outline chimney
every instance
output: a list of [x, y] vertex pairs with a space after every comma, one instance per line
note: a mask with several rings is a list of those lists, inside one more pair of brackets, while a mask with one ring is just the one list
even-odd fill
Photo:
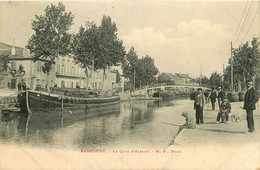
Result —
[[11, 50], [11, 55], [15, 55], [16, 51], [15, 52], [15, 47], [13, 46]]

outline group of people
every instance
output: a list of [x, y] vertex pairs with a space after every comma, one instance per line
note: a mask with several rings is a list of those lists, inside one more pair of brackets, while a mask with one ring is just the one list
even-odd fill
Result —
[[[231, 113], [231, 105], [228, 99], [228, 98], [222, 90], [220, 87], [216, 93], [216, 90], [212, 89], [211, 93], [206, 92], [203, 94], [202, 88], [198, 88], [197, 91], [198, 93], [195, 98], [194, 103], [194, 108], [196, 111], [196, 124], [202, 124], [204, 123], [203, 116], [203, 111], [205, 106], [209, 99], [211, 100], [212, 105], [212, 109], [215, 110], [215, 107], [216, 99], [218, 99], [219, 110], [220, 110], [217, 115], [216, 122], [216, 123], [220, 123], [220, 118], [222, 123], [226, 123], [229, 119], [229, 113]], [[247, 114], [246, 118], [248, 127], [248, 132], [254, 132], [255, 130], [254, 123], [253, 112], [256, 108], [255, 104], [259, 101], [259, 96], [257, 91], [253, 86], [253, 81], [248, 79], [247, 84], [247, 92], [245, 93], [243, 110], [246, 110], [246, 114]], [[195, 128], [195, 123], [192, 118], [187, 112], [183, 112], [182, 115], [186, 118], [186, 122], [185, 124], [180, 127], [182, 128]]]
[[222, 102], [223, 102], [225, 95], [225, 94], [221, 87], [218, 87], [218, 89], [214, 89], [214, 88], [210, 91], [207, 90], [203, 93], [206, 99], [206, 103], [209, 103], [210, 100], [212, 105], [212, 110], [215, 110], [215, 103], [218, 102], [219, 109], [220, 107]]
[[26, 90], [26, 84], [24, 82], [22, 85], [20, 81], [18, 84], [18, 92], [21, 92], [22, 90]]

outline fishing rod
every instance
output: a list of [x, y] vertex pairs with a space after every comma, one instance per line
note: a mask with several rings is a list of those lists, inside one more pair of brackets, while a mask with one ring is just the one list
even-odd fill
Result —
[[161, 122], [161, 123], [171, 125], [175, 126], [180, 127], [181, 125], [174, 124], [165, 122]]

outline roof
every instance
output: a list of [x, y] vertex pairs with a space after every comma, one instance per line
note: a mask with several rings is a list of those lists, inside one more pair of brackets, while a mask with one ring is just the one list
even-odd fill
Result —
[[189, 75], [189, 74], [176, 73], [176, 75], [177, 75], [182, 78], [190, 78]]
[[189, 74], [175, 73], [176, 74], [171, 73], [167, 73], [163, 72], [162, 74], [166, 74], [164, 75], [168, 76], [173, 80], [184, 78], [187, 78], [195, 81], [195, 79], [190, 77], [189, 78]]
[[23, 57], [24, 55], [23, 56], [24, 50], [24, 48], [19, 47], [10, 45], [0, 42], [0, 55], [11, 55], [11, 51], [14, 46], [15, 50], [15, 55], [12, 56], [16, 57]]
[[164, 72], [160, 75], [164, 75], [163, 74], [169, 77], [171, 80], [175, 80], [181, 78], [175, 74], [171, 73], [166, 73]]

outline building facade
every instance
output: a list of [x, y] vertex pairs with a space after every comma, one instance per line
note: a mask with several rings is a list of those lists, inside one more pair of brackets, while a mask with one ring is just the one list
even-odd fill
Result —
[[[86, 76], [85, 69], [81, 68], [79, 65], [74, 62], [73, 58], [66, 56], [65, 57], [61, 56], [55, 59], [55, 64], [52, 65], [49, 74], [44, 73], [42, 68], [46, 62], [49, 62], [49, 60], [41, 59], [34, 61], [28, 50], [24, 48], [18, 47], [13, 46], [6, 44], [0, 42], [0, 55], [8, 55], [10, 60], [9, 67], [10, 69], [4, 72], [0, 73], [0, 84], [1, 88], [17, 88], [17, 85], [20, 81], [23, 85], [25, 83], [27, 88], [34, 90], [38, 88], [58, 87], [63, 88], [85, 88], [92, 89], [101, 90], [101, 88], [105, 90], [110, 89], [114, 89], [116, 82], [116, 72], [111, 69], [106, 69], [106, 70], [103, 82], [103, 70], [99, 70], [91, 72], [92, 71], [88, 70], [88, 76]], [[23, 74], [11, 74], [10, 71], [18, 73], [19, 68], [23, 68]]]
[[[105, 89], [109, 89], [114, 90], [116, 85], [116, 71], [113, 69], [106, 69], [105, 72], [105, 76], [104, 74], [104, 70], [97, 70], [92, 72], [92, 75], [90, 70], [89, 73], [90, 71], [89, 78], [90, 76], [90, 81], [89, 88], [92, 89], [98, 90]], [[104, 82], [103, 80], [104, 78]]]
[[[42, 85], [40, 86], [45, 86], [46, 81], [47, 79], [47, 75], [43, 73], [41, 67], [46, 62], [50, 62], [47, 60], [42, 59], [35, 62], [34, 62], [32, 58], [29, 54], [29, 50], [19, 47], [17, 47], [2, 43], [0, 43], [0, 55], [5, 55], [9, 56], [9, 61], [10, 61], [8, 65], [9, 69], [3, 73], [4, 72], [0, 73], [0, 80], [1, 88], [9, 88], [13, 89], [17, 88], [17, 85], [20, 81], [22, 84], [26, 84], [27, 87], [31, 89], [35, 89], [37, 84], [37, 83]], [[52, 80], [53, 82], [54, 77], [53, 73], [49, 73]], [[38, 83], [37, 80], [41, 80]], [[23, 72], [23, 74], [19, 73]]]
[[65, 56], [67, 57], [58, 57], [55, 61], [54, 69], [55, 71], [55, 79], [54, 86], [60, 87], [63, 88], [86, 88], [86, 75], [84, 69], [82, 68], [77, 64], [76, 64], [72, 58]]

